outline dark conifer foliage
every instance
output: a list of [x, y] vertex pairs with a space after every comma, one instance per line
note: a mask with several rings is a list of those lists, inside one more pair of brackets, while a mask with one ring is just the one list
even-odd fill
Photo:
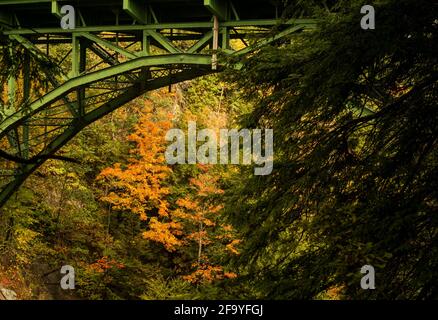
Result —
[[[257, 294], [273, 298], [315, 298], [327, 290], [338, 289], [345, 298], [416, 299], [437, 298], [438, 242], [437, 192], [438, 188], [438, 124], [437, 95], [438, 85], [437, 4], [432, 1], [403, 1], [388, 0], [373, 2], [376, 13], [376, 30], [362, 30], [360, 26], [362, 1], [341, 1], [330, 11], [317, 11], [319, 15], [324, 14], [316, 32], [294, 35], [288, 43], [276, 44], [243, 61], [244, 67], [240, 73], [230, 75], [256, 103], [256, 109], [246, 123], [255, 126], [272, 126], [275, 134], [275, 150], [274, 173], [268, 178], [254, 178], [236, 191], [230, 216], [235, 224], [239, 225], [246, 238], [246, 248], [237, 263], [248, 273], [247, 281], [258, 289]], [[360, 284], [360, 268], [368, 263], [376, 268], [376, 290], [362, 290]]]

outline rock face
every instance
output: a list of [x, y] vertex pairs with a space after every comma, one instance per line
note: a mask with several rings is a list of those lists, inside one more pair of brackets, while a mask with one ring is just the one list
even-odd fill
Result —
[[0, 287], [0, 300], [17, 300], [17, 295], [14, 291], [3, 288]]

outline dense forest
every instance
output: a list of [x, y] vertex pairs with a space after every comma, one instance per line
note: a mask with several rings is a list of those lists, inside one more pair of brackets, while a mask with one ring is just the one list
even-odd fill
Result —
[[[14, 290], [20, 299], [321, 299], [438, 299], [438, 118], [437, 101], [438, 80], [437, 3], [427, 0], [376, 0], [376, 30], [360, 30], [362, 0], [340, 1], [331, 11], [308, 5], [320, 21], [315, 31], [292, 34], [286, 39], [260, 48], [256, 53], [223, 63], [242, 67], [188, 81], [147, 93], [86, 128], [64, 148], [62, 153], [75, 161], [48, 160], [0, 210], [0, 286]], [[222, 128], [272, 128], [274, 133], [274, 168], [270, 175], [256, 176], [252, 165], [170, 165], [165, 162], [166, 132], [173, 127], [186, 131], [189, 121], [196, 121], [198, 127], [217, 131]], [[59, 288], [59, 268], [64, 265], [75, 266], [76, 290], [66, 291]], [[374, 290], [363, 290], [360, 286], [364, 264], [375, 267], [376, 283]]]

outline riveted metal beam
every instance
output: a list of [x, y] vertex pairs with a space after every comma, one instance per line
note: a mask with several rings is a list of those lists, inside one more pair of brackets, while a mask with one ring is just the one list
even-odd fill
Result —
[[[104, 31], [111, 32], [123, 31], [127, 32], [132, 31], [170, 29], [184, 29], [188, 30], [193, 29], [211, 29], [213, 26], [213, 21], [208, 22], [189, 22], [167, 23], [140, 25], [119, 25], [97, 26], [77, 27], [74, 31], [81, 32], [100, 32]], [[292, 19], [288, 21], [284, 21], [281, 19], [262, 19], [258, 20], [221, 21], [221, 27], [270, 27], [278, 25], [302, 25], [308, 28], [314, 27], [318, 21], [315, 19]], [[24, 27], [17, 29], [10, 29], [3, 32], [6, 35], [18, 34], [22, 35], [49, 34], [71, 34], [70, 30], [65, 30], [61, 28], [35, 28], [29, 29]]]

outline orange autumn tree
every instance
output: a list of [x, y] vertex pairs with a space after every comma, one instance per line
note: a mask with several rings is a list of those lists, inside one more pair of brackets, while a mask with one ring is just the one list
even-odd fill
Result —
[[211, 166], [201, 165], [197, 165], [201, 172], [197, 177], [190, 180], [190, 185], [193, 192], [182, 198], [177, 201], [178, 206], [175, 215], [184, 221], [186, 235], [186, 239], [194, 244], [197, 252], [196, 257], [196, 261], [191, 265], [194, 270], [191, 274], [184, 277], [187, 280], [193, 283], [211, 282], [225, 278], [235, 278], [236, 274], [224, 271], [221, 266], [212, 264], [210, 260], [210, 254], [239, 254], [235, 246], [241, 241], [234, 239], [232, 226], [220, 223], [220, 213], [222, 206], [217, 204], [211, 200], [212, 197], [223, 194], [223, 190], [218, 187], [219, 176], [212, 173]]
[[148, 222], [149, 229], [143, 233], [144, 238], [160, 243], [169, 251], [174, 251], [184, 243], [178, 238], [181, 234], [182, 225], [174, 220], [169, 209], [169, 204], [167, 198], [170, 193], [169, 188], [165, 186], [165, 182], [173, 172], [165, 162], [164, 154], [166, 147], [165, 134], [172, 127], [171, 116], [162, 114], [153, 115], [148, 108], [135, 127], [135, 133], [127, 137], [129, 141], [135, 143], [135, 148], [130, 151], [132, 156], [126, 166], [118, 164], [111, 168], [103, 169], [97, 180], [105, 180], [110, 186], [112, 190], [108, 195], [104, 196], [102, 200], [112, 205], [113, 210], [128, 211], [138, 215], [141, 220]]
[[108, 184], [111, 192], [100, 199], [109, 203], [113, 210], [132, 212], [137, 215], [142, 221], [147, 222], [147, 229], [142, 233], [145, 239], [161, 244], [169, 252], [185, 256], [183, 261], [190, 261], [188, 265], [179, 266], [186, 280], [194, 283], [209, 282], [226, 278], [236, 277], [235, 273], [227, 272], [222, 267], [213, 262], [214, 256], [232, 254], [238, 254], [236, 247], [239, 241], [235, 239], [231, 226], [220, 223], [220, 212], [222, 207], [210, 199], [224, 192], [217, 186], [220, 176], [214, 173], [211, 167], [198, 165], [198, 172], [190, 181], [189, 186], [184, 186], [185, 192], [183, 197], [172, 188], [168, 187], [170, 179], [176, 174], [165, 160], [165, 151], [168, 145], [165, 139], [167, 131], [173, 127], [171, 116], [162, 113], [154, 114], [148, 109], [135, 127], [135, 132], [127, 138], [135, 146], [130, 152], [130, 159], [126, 165], [116, 164], [112, 167], [103, 170], [97, 179]]

